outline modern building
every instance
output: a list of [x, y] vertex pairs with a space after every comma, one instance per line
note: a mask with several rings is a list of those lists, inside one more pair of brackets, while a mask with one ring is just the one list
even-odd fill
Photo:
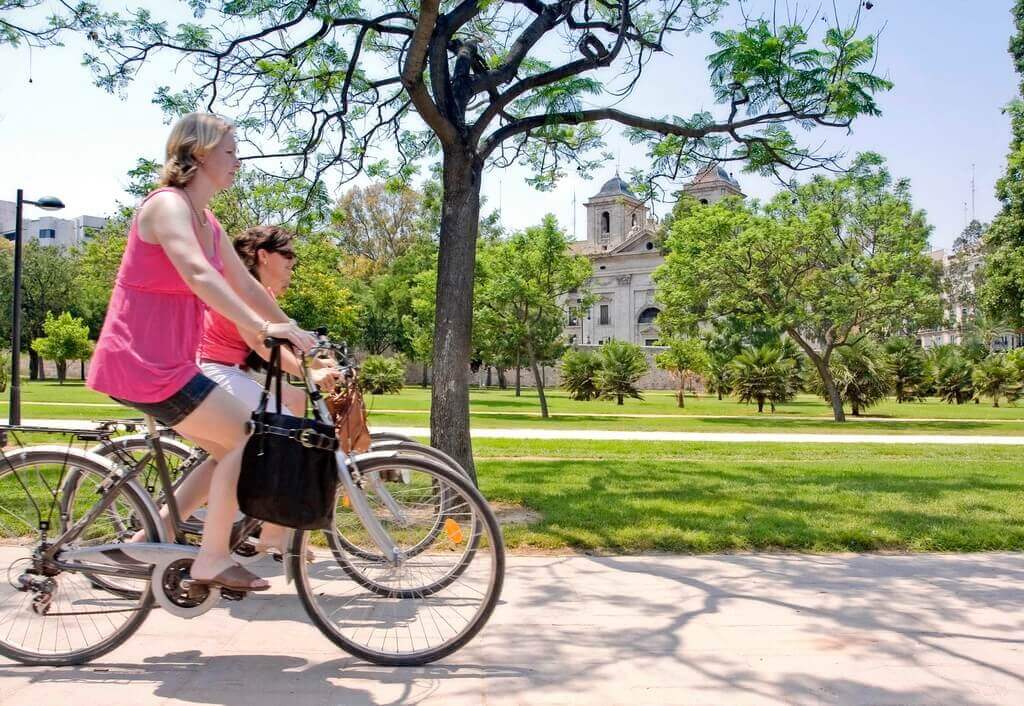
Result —
[[[568, 343], [582, 346], [599, 345], [612, 338], [645, 346], [657, 346], [659, 334], [654, 321], [659, 312], [655, 299], [654, 270], [665, 261], [657, 241], [658, 221], [649, 215], [647, 208], [617, 173], [586, 204], [587, 239], [573, 243], [574, 252], [588, 257], [593, 265], [593, 276], [587, 287], [597, 300], [588, 310], [577, 313], [573, 296], [567, 298], [566, 307], [569, 312], [565, 333]], [[682, 189], [705, 204], [714, 203], [729, 195], [744, 196], [738, 182], [720, 165], [709, 165]]]
[[[87, 238], [89, 230], [102, 228], [108, 222], [105, 218], [85, 215], [72, 219], [59, 218], [49, 215], [36, 218], [25, 218], [26, 214], [37, 210], [30, 206], [23, 209], [23, 233], [24, 243], [36, 239], [40, 244], [67, 247], [79, 245]], [[0, 201], [0, 233], [9, 240], [14, 240], [16, 212], [16, 203], [12, 201]]]

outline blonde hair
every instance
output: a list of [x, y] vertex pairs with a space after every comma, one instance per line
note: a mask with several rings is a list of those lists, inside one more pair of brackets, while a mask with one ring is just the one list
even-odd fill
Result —
[[218, 116], [207, 113], [190, 113], [181, 118], [172, 128], [166, 147], [166, 157], [160, 181], [161, 186], [183, 187], [191, 181], [199, 167], [199, 160], [211, 151], [227, 133], [235, 129], [231, 123]]

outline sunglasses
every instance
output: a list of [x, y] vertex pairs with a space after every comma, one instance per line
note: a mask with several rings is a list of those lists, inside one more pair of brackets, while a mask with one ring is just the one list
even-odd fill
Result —
[[267, 248], [268, 252], [276, 253], [289, 260], [294, 260], [296, 256], [294, 251], [290, 249], [281, 249]]

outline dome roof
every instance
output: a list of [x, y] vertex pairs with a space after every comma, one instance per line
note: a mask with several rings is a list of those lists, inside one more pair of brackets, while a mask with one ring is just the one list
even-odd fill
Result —
[[730, 183], [739, 188], [738, 181], [724, 169], [721, 165], [717, 165], [717, 176], [721, 179]]
[[630, 190], [628, 183], [623, 180], [617, 173], [613, 178], [608, 180], [601, 188], [596, 197], [606, 196], [625, 195], [635, 198], [637, 198], [634, 193]]

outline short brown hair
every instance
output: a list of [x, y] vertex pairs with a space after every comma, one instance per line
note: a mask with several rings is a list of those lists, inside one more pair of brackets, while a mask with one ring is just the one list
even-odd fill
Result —
[[256, 226], [247, 229], [235, 238], [233, 243], [235, 250], [251, 274], [258, 280], [259, 278], [257, 268], [258, 261], [257, 254], [259, 250], [267, 250], [272, 252], [290, 249], [291, 243], [295, 236], [294, 232], [280, 226]]
[[191, 113], [181, 118], [172, 128], [166, 147], [165, 162], [160, 181], [161, 186], [183, 187], [191, 181], [199, 167], [199, 160], [215, 147], [226, 134], [234, 129], [233, 124], [218, 116], [207, 113]]

